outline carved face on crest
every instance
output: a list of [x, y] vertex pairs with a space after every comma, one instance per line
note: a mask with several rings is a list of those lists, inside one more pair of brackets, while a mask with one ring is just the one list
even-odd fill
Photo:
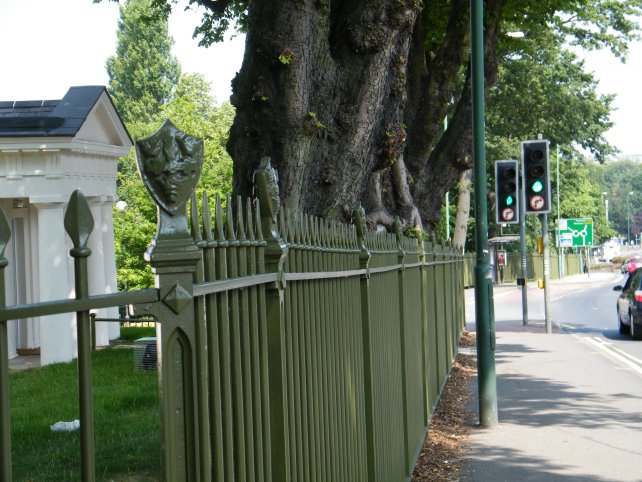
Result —
[[158, 205], [172, 216], [185, 205], [195, 188], [200, 177], [203, 159], [203, 140], [186, 134], [175, 127], [170, 121], [166, 121], [160, 129], [150, 137], [136, 142], [136, 153], [139, 170], [144, 183]]

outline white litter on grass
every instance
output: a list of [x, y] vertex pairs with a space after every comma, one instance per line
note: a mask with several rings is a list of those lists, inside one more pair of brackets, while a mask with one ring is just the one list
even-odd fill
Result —
[[50, 426], [51, 431], [56, 432], [68, 432], [78, 430], [80, 426], [80, 421], [77, 419], [70, 422], [59, 421], [54, 424]]

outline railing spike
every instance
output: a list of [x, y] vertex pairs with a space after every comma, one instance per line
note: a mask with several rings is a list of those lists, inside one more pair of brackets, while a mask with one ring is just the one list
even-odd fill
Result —
[[260, 204], [261, 203], [257, 202], [255, 203], [256, 209], [256, 236], [259, 241], [264, 241], [264, 237], [261, 220], [261, 209]]
[[297, 209], [294, 213], [294, 224], [296, 231], [297, 242], [300, 246], [304, 246], [306, 244], [305, 237], [304, 225], [303, 220], [303, 212]]
[[190, 223], [191, 233], [193, 240], [197, 243], [202, 241], [199, 218], [197, 201], [196, 198], [196, 194], [192, 193], [190, 200]]
[[349, 248], [349, 226], [345, 224], [341, 224], [341, 246], [344, 250]]
[[331, 234], [331, 224], [330, 220], [326, 219], [325, 218], [323, 223], [324, 231], [324, 247], [326, 248], [330, 248], [331, 246], [331, 240], [330, 242]]
[[304, 242], [306, 246], [310, 246], [313, 244], [312, 235], [312, 228], [309, 216], [301, 212], [301, 223], [303, 227], [304, 231]]
[[240, 240], [247, 240], [246, 236], [244, 220], [243, 211], [243, 204], [242, 197], [238, 195], [237, 200], [237, 218], [236, 222], [237, 228], [237, 238]]
[[287, 242], [291, 242], [291, 240], [289, 239], [286, 227], [285, 216], [284, 209], [280, 209], [279, 214], [279, 227], [278, 227], [281, 237]]
[[80, 190], [75, 190], [71, 195], [64, 219], [64, 226], [73, 243], [75, 249], [85, 249], [90, 235], [94, 227], [94, 221], [93, 216], [85, 198]]
[[220, 195], [217, 193], [215, 197], [215, 221], [216, 239], [219, 241], [224, 241], [225, 237], [223, 227], [223, 214], [222, 203]]
[[211, 223], [211, 215], [209, 205], [209, 201], [208, 197], [207, 192], [203, 192], [202, 201], [202, 207], [203, 229], [203, 236], [208, 242], [213, 241], [214, 236], [213, 235]]
[[231, 241], [236, 239], [234, 228], [233, 215], [233, 211], [231, 197], [227, 195], [226, 200], [226, 204], [225, 237], [226, 239]]
[[249, 239], [253, 241], [256, 239], [255, 234], [253, 215], [252, 206], [252, 202], [250, 198], [246, 198], [246, 209], [247, 231], [247, 235]]
[[291, 243], [297, 244], [301, 244], [301, 238], [299, 230], [296, 227], [296, 211], [289, 208], [285, 212], [285, 229], [288, 233], [287, 236]]

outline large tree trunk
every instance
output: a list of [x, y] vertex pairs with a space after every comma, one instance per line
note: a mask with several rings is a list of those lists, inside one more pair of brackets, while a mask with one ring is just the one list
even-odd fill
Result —
[[[421, 225], [431, 232], [439, 220], [439, 209], [445, 193], [471, 164], [470, 82], [468, 78], [459, 94], [456, 81], [467, 56], [468, 0], [430, 1], [420, 14], [420, 2], [413, 0], [257, 0], [250, 3], [245, 56], [241, 70], [233, 82], [232, 104], [238, 109], [227, 147], [234, 161], [234, 194], [251, 195], [253, 173], [262, 157], [269, 156], [280, 174], [280, 188], [283, 205], [313, 214], [349, 220], [357, 202], [363, 203], [371, 225], [391, 226], [395, 216], [399, 216], [406, 227]], [[426, 42], [429, 22], [445, 4], [450, 19], [441, 42], [434, 45]], [[460, 99], [447, 132], [441, 137], [442, 122], [452, 98]], [[487, 1], [498, 8], [503, 0]], [[494, 24], [489, 32], [496, 33]]]
[[380, 170], [391, 171], [391, 167], [401, 156], [405, 142], [403, 119], [405, 65], [411, 37], [418, 10], [412, 3], [394, 0], [292, 1], [254, 1], [249, 12], [250, 24], [243, 67], [234, 82], [232, 102], [237, 109], [237, 118], [233, 126], [228, 147], [234, 160], [234, 191], [239, 194], [248, 194], [252, 184], [251, 176], [261, 157], [270, 156], [279, 173], [282, 199], [285, 205], [319, 215], [349, 218], [357, 201], [366, 199], [366, 192], [371, 190], [371, 173]]

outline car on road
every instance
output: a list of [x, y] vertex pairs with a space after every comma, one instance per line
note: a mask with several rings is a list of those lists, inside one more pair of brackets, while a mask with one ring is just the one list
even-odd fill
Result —
[[642, 268], [639, 268], [630, 273], [624, 285], [617, 285], [612, 290], [621, 292], [618, 298], [616, 306], [618, 323], [618, 329], [620, 334], [630, 334], [634, 340], [638, 340], [642, 339]]
[[627, 259], [621, 267], [622, 274], [631, 273], [638, 268], [642, 267], [642, 256], [636, 256], [629, 259]]

